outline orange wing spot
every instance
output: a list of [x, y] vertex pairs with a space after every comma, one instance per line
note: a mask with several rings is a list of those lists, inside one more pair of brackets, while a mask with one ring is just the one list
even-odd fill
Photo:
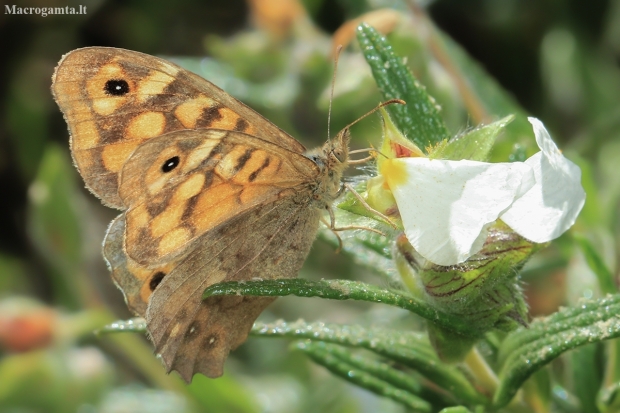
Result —
[[139, 82], [137, 92], [138, 102], [143, 103], [155, 95], [161, 94], [166, 87], [175, 80], [175, 78], [166, 73], [158, 71], [152, 71], [145, 79]]
[[[242, 145], [237, 145], [228, 153], [224, 157], [217, 165], [214, 172], [220, 176], [225, 180], [231, 179], [238, 171], [239, 162], [241, 157], [243, 157], [250, 148]], [[247, 164], [250, 160], [245, 163]]]
[[239, 206], [236, 201], [237, 195], [242, 188], [225, 183], [219, 185], [210, 187], [208, 190], [199, 195], [199, 198], [193, 210], [201, 212], [192, 218], [192, 224], [198, 233], [214, 227], [223, 222], [224, 219], [230, 217], [233, 210], [237, 210]]
[[221, 140], [227, 133], [223, 131], [209, 131], [209, 135], [200, 146], [193, 149], [188, 155], [183, 164], [183, 172], [188, 172], [197, 168], [201, 162], [208, 158], [212, 150]]
[[197, 173], [188, 177], [185, 182], [182, 183], [175, 192], [174, 197], [174, 201], [186, 200], [200, 193], [203, 187], [205, 180], [205, 175], [201, 173]]
[[175, 231], [181, 224], [182, 217], [187, 207], [187, 200], [200, 193], [204, 184], [205, 178], [204, 174], [194, 174], [177, 187], [167, 206], [162, 213], [153, 219], [150, 225], [151, 233], [154, 238], [165, 237], [168, 232]]
[[103, 163], [106, 169], [111, 172], [119, 172], [124, 164], [131, 154], [140, 143], [139, 141], [123, 141], [105, 146], [103, 148], [101, 156]]
[[188, 229], [183, 227], [179, 227], [165, 234], [161, 240], [158, 247], [158, 256], [164, 256], [168, 254], [177, 250], [184, 245], [189, 241], [191, 237], [191, 233]]
[[89, 80], [86, 87], [89, 96], [92, 101], [93, 110], [99, 115], [106, 116], [113, 113], [127, 101], [129, 94], [124, 96], [111, 96], [105, 93], [105, 86], [108, 81], [112, 79], [125, 79], [128, 83], [131, 91], [133, 88], [133, 83], [128, 80], [122, 68], [118, 64], [111, 63], [101, 67], [98, 73]]
[[187, 128], [195, 128], [197, 121], [202, 115], [204, 110], [208, 109], [216, 105], [217, 102], [205, 96], [201, 96], [187, 101], [177, 107], [174, 112], [175, 117]]
[[130, 122], [126, 129], [127, 139], [145, 139], [161, 135], [164, 130], [166, 122], [164, 114], [160, 112], [145, 112], [133, 118]]
[[246, 129], [245, 128], [244, 133], [251, 135], [256, 135], [256, 130], [252, 124], [250, 123]]
[[127, 97], [106, 97], [104, 98], [95, 98], [92, 103], [93, 109], [96, 113], [102, 116], [107, 116], [113, 113], [121, 106], [125, 103]]
[[[219, 111], [221, 118], [213, 121], [209, 126], [209, 128], [229, 130], [234, 130], [240, 117], [237, 113], [226, 107], [222, 107]], [[244, 133], [250, 133], [249, 128]]]
[[95, 147], [99, 144], [99, 132], [95, 122], [93, 121], [86, 121], [84, 122], [80, 122], [75, 124], [73, 129], [72, 144], [73, 145], [72, 149], [76, 151], [84, 149], [89, 149]]

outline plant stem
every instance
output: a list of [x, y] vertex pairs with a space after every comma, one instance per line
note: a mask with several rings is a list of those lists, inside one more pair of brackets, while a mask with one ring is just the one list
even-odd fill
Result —
[[490, 399], [497, 389], [499, 381], [496, 375], [488, 365], [475, 346], [467, 355], [464, 361], [470, 372], [474, 376], [475, 382], [480, 389], [481, 392], [486, 394]]

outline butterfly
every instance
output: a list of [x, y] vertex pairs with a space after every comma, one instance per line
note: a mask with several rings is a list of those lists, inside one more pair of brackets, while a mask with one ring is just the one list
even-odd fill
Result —
[[309, 151], [299, 142], [260, 115], [208, 81], [166, 60], [137, 52], [115, 48], [92, 47], [74, 50], [62, 57], [53, 75], [52, 91], [69, 127], [71, 153], [75, 164], [87, 187], [106, 205], [123, 211], [109, 226], [102, 249], [114, 281], [124, 294], [128, 307], [146, 320], [148, 333], [167, 371], [176, 371], [188, 383], [196, 372], [211, 377], [221, 376], [228, 353], [246, 340], [254, 321], [273, 298], [236, 296], [201, 298], [204, 289], [218, 282], [295, 277], [305, 260], [317, 231], [322, 212], [329, 208], [341, 191], [341, 177], [349, 162], [349, 127], [345, 128], [321, 147]]

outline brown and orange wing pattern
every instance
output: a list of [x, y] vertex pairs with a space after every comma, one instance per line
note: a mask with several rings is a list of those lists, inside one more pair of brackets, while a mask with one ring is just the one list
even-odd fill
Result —
[[239, 132], [211, 129], [207, 130], [185, 130], [173, 132], [152, 139], [138, 147], [127, 161], [121, 172], [119, 193], [123, 204], [127, 205], [125, 249], [130, 258], [142, 265], [152, 266], [168, 262], [194, 248], [192, 244], [203, 234], [227, 222], [235, 216], [262, 204], [275, 202], [285, 197], [291, 197], [302, 191], [308, 193], [318, 174], [317, 165], [302, 155], [292, 152], [273, 144]]
[[203, 301], [201, 297], [204, 289], [218, 282], [263, 279], [291, 278], [296, 276], [308, 253], [319, 223], [320, 212], [308, 204], [312, 201], [301, 202], [288, 196], [269, 203], [261, 204], [235, 216], [199, 237], [188, 254], [168, 263], [148, 268], [137, 263], [127, 256], [122, 247], [125, 230], [125, 213], [118, 217], [111, 225], [104, 244], [104, 255], [111, 269], [114, 280], [124, 293], [129, 307], [147, 320], [147, 327], [157, 352], [168, 371], [176, 370], [188, 383], [196, 372], [210, 377], [220, 377], [228, 353], [244, 342], [255, 320], [273, 298], [232, 296], [228, 297], [213, 297]]
[[293, 152], [303, 153], [305, 147], [257, 113], [204, 79], [165, 60], [137, 52], [113, 48], [93, 47], [74, 50], [63, 57], [53, 76], [52, 92], [69, 125], [73, 158], [88, 187], [108, 205], [120, 209], [125, 209], [118, 195], [118, 174], [131, 153], [140, 145], [151, 138], [176, 130], [212, 128], [242, 132], [259, 137]]

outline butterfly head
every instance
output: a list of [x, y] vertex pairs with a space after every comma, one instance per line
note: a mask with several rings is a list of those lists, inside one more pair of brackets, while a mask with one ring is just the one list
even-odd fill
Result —
[[337, 171], [341, 174], [348, 165], [349, 155], [350, 132], [348, 127], [339, 132], [333, 139], [328, 140], [322, 149], [327, 166], [327, 169], [333, 171]]

